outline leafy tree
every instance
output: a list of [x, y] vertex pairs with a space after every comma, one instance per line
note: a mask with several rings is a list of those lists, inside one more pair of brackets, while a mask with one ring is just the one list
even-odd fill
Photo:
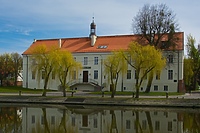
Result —
[[[179, 26], [175, 19], [176, 15], [174, 14], [172, 10], [171, 10], [164, 4], [159, 4], [153, 5], [145, 4], [143, 7], [137, 14], [134, 18], [132, 23], [133, 31], [136, 34], [141, 34], [141, 38], [137, 39], [140, 44], [149, 44], [155, 46], [155, 48], [162, 49], [171, 47], [176, 45], [177, 37], [174, 36], [176, 31], [179, 29]], [[145, 92], [149, 92], [150, 90], [153, 78], [153, 73], [152, 71], [150, 75], [149, 73], [148, 83]], [[168, 40], [165, 43], [165, 45], [159, 45], [162, 43], [160, 43], [163, 37], [167, 35], [168, 36]]]
[[114, 97], [116, 91], [116, 88], [120, 72], [122, 75], [127, 72], [127, 63], [124, 59], [121, 53], [122, 52], [113, 52], [109, 57], [108, 55], [104, 62], [105, 73], [108, 74], [109, 79], [111, 83], [111, 92], [112, 90], [111, 98], [115, 98]]
[[193, 77], [194, 73], [193, 75], [193, 60], [190, 58], [185, 58], [184, 61], [184, 73], [183, 71], [184, 77], [184, 81], [186, 89], [187, 90], [191, 90], [192, 89]]
[[194, 37], [191, 36], [193, 35], [188, 35], [187, 38], [187, 42], [188, 56], [191, 62], [192, 66], [191, 65], [193, 73], [192, 80], [191, 89], [193, 90], [197, 88], [197, 82], [198, 76], [200, 69], [200, 53], [198, 49], [198, 48], [195, 47], [195, 43], [196, 41]]
[[12, 77], [13, 72], [12, 59], [10, 54], [6, 53], [1, 55], [0, 56], [0, 74], [1, 86], [5, 85], [4, 84], [4, 82], [2, 81], [6, 80], [6, 84], [8, 87], [9, 83], [9, 80], [8, 82], [9, 77]]
[[139, 98], [139, 89], [143, 81], [149, 72], [156, 70], [162, 70], [162, 69], [165, 65], [166, 61], [165, 58], [162, 57], [162, 52], [154, 47], [149, 45], [143, 46], [136, 42], [134, 42], [130, 44], [128, 50], [127, 49], [127, 53], [124, 54], [124, 56], [130, 66], [135, 69], [135, 78], [136, 82], [135, 86], [136, 90], [136, 98]]
[[57, 50], [55, 57], [54, 55], [54, 60], [56, 60], [55, 69], [55, 71], [59, 78], [63, 92], [63, 96], [66, 97], [66, 91], [67, 83], [66, 83], [68, 75], [73, 72], [76, 71], [80, 70], [82, 67], [82, 65], [74, 60], [74, 58], [70, 52], [66, 51]]
[[11, 53], [11, 56], [13, 64], [14, 78], [14, 84], [16, 87], [17, 83], [17, 77], [20, 76], [21, 76], [19, 72], [21, 72], [18, 70], [22, 70], [22, 64], [23, 60], [21, 55], [17, 53]]
[[42, 96], [46, 96], [46, 91], [50, 75], [53, 70], [55, 65], [57, 62], [54, 57], [55, 53], [54, 52], [56, 51], [56, 47], [47, 48], [46, 45], [40, 45], [38, 46], [37, 46], [33, 49], [32, 54], [33, 52], [32, 59], [32, 65], [31, 69], [35, 72], [36, 72], [38, 81], [40, 82], [41, 76], [44, 80], [44, 88]]

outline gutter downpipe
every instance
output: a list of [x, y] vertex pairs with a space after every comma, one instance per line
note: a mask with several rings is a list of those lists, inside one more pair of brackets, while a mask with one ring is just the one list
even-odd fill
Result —
[[28, 55], [26, 55], [27, 59], [27, 67], [26, 70], [27, 68], [26, 73], [26, 88], [28, 88]]

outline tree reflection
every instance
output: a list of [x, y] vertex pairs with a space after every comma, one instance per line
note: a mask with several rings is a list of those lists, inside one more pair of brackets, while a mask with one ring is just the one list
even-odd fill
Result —
[[43, 115], [44, 127], [44, 132], [46, 133], [50, 133], [50, 131], [47, 119], [46, 108], [42, 108]]
[[[63, 109], [64, 110], [60, 110], [62, 111], [62, 116], [59, 122], [58, 120], [56, 124], [55, 121], [55, 117], [53, 121], [50, 118], [51, 114], [49, 113], [48, 112], [46, 108], [42, 108], [42, 117], [41, 122], [39, 121], [37, 121], [35, 125], [36, 125], [35, 127], [31, 129], [31, 133], [78, 133], [76, 126], [74, 127], [71, 125], [70, 124], [69, 119], [67, 119], [67, 113], [66, 113], [67, 111]], [[51, 120], [51, 122], [49, 121]], [[54, 123], [53, 125], [52, 123]]]
[[111, 121], [110, 133], [118, 133], [117, 125], [116, 120], [116, 116], [113, 110], [110, 111], [111, 117], [112, 118]]
[[199, 133], [200, 131], [200, 114], [198, 113], [185, 113], [183, 119], [183, 126], [184, 132]]
[[153, 133], [153, 127], [150, 113], [149, 111], [145, 111], [146, 117], [148, 122], [149, 128], [150, 133]]
[[15, 107], [4, 107], [0, 108], [0, 132], [8, 133], [13, 132], [21, 132], [21, 127], [22, 121], [20, 109]]

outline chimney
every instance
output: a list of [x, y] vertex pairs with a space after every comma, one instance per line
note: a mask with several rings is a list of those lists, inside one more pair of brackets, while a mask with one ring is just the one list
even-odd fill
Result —
[[33, 42], [35, 43], [37, 40], [35, 38]]
[[63, 47], [62, 46], [61, 39], [59, 39], [59, 48]]

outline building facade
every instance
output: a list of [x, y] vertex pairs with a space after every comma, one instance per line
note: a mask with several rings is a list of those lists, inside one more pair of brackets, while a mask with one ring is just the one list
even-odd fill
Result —
[[[40, 45], [53, 46], [58, 45], [60, 49], [65, 50], [71, 52], [77, 62], [81, 62], [83, 69], [75, 73], [68, 77], [68, 84], [71, 89], [79, 90], [96, 91], [101, 91], [101, 87], [105, 91], [110, 91], [110, 83], [108, 79], [108, 75], [104, 71], [104, 67], [103, 62], [109, 54], [110, 56], [113, 51], [121, 49], [123, 50], [127, 50], [128, 46], [131, 42], [136, 41], [142, 36], [140, 35], [126, 35], [104, 36], [96, 36], [96, 26], [93, 20], [90, 26], [90, 33], [89, 37], [73, 38], [50, 39], [42, 40], [35, 40], [32, 44], [23, 54], [23, 87], [30, 88], [38, 88], [43, 89], [44, 79], [38, 81], [31, 69], [32, 62], [31, 55], [32, 55], [31, 51], [35, 46]], [[173, 49], [163, 49], [163, 55], [167, 60], [167, 64], [160, 73], [155, 75], [152, 83], [151, 90], [153, 92], [179, 92], [183, 90], [183, 68], [184, 46], [184, 37], [183, 32], [178, 32], [174, 34], [178, 38], [176, 41], [177, 43]], [[135, 70], [129, 66], [126, 75], [120, 76], [117, 85], [117, 91], [135, 91]], [[51, 74], [48, 85], [48, 89], [59, 90], [60, 83], [58, 79]], [[148, 79], [145, 79], [141, 86], [140, 91], [145, 91]], [[161, 44], [167, 41], [167, 35], [162, 38]]]

